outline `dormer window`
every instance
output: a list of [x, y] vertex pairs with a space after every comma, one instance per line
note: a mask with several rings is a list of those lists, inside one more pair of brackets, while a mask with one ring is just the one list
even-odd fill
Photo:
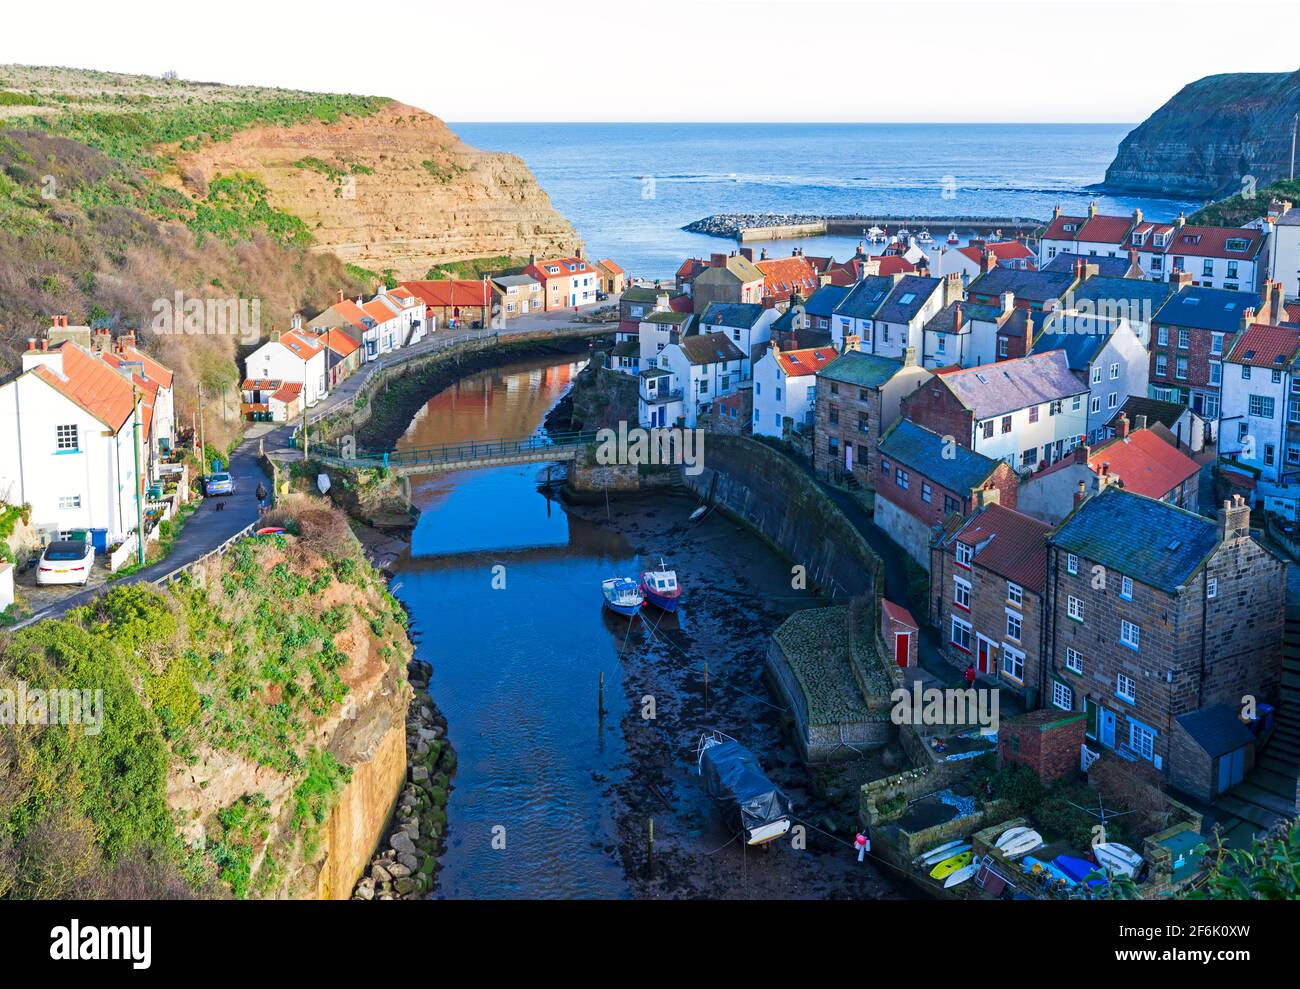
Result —
[[1248, 240], [1241, 238], [1230, 238], [1225, 243], [1225, 250], [1232, 252], [1244, 252], [1248, 246]]
[[1073, 223], [1068, 223], [1063, 225], [1062, 229], [1064, 232], [1071, 233], [1075, 232], [1078, 228], [1078, 225]]

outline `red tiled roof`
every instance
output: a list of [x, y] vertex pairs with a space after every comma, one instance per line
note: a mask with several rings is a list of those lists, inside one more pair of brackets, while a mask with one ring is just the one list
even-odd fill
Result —
[[342, 357], [346, 357], [358, 350], [358, 344], [344, 333], [336, 329], [332, 328], [322, 335], [322, 340], [327, 348]]
[[675, 276], [677, 279], [681, 279], [689, 281], [702, 271], [710, 267], [710, 263], [707, 259], [697, 258], [687, 258], [682, 263], [677, 270]]
[[[539, 260], [525, 268], [525, 272], [543, 282], [550, 278], [562, 278], [584, 273], [589, 273], [593, 270], [586, 260], [575, 256], [552, 258]], [[553, 274], [546, 270], [546, 266], [557, 266], [561, 269]], [[574, 266], [573, 270], [569, 269], [570, 265]]]
[[1117, 437], [1090, 450], [1088, 465], [1096, 473], [1100, 473], [1104, 464], [1109, 463], [1109, 472], [1119, 478], [1125, 490], [1159, 500], [1199, 470], [1199, 464], [1148, 429], [1130, 431], [1129, 437], [1122, 439]]
[[373, 318], [368, 316], [363, 309], [351, 300], [346, 299], [334, 304], [331, 308], [356, 328], [364, 332], [367, 328], [367, 321], [373, 322]]
[[428, 306], [443, 307], [465, 306], [470, 307], [484, 307], [491, 304], [491, 287], [480, 280], [430, 280], [402, 282], [400, 286], [410, 291]]
[[788, 299], [792, 292], [797, 289], [806, 297], [818, 287], [817, 271], [807, 258], [800, 256], [792, 256], [784, 258], [759, 260], [755, 264], [764, 276], [764, 294], [780, 300]]
[[1300, 322], [1300, 303], [1290, 303], [1285, 305], [1285, 310], [1288, 322]]
[[894, 621], [913, 629], [919, 629], [919, 625], [908, 609], [900, 605], [882, 598], [881, 603], [882, 610], [887, 617]]
[[240, 386], [241, 391], [263, 391], [277, 389], [282, 385], [282, 379], [245, 379]]
[[[1042, 239], [1067, 240], [1077, 239], [1078, 229], [1088, 218], [1084, 216], [1072, 216], [1063, 214], [1054, 218], [1042, 235]], [[1064, 227], [1071, 224], [1075, 225], [1075, 231], [1066, 231]]]
[[1008, 241], [986, 244], [984, 248], [969, 246], [960, 247], [956, 249], [970, 260], [977, 264], [981, 263], [984, 249], [993, 253], [998, 260], [1019, 260], [1036, 258], [1035, 252], [1020, 241]]
[[92, 356], [70, 341], [56, 349], [62, 354], [62, 377], [46, 365], [32, 367], [32, 373], [91, 415], [114, 430], [118, 430], [133, 413], [134, 399], [131, 385], [125, 377], [106, 363]]
[[[1170, 255], [1250, 259], [1254, 257], [1263, 240], [1263, 232], [1252, 228], [1241, 228], [1185, 225], [1174, 233], [1166, 250]], [[1227, 251], [1226, 243], [1229, 239], [1238, 239], [1246, 241], [1245, 250]]]
[[1134, 221], [1132, 216], [1118, 216], [1097, 214], [1087, 220], [1074, 236], [1076, 240], [1104, 243], [1121, 244], [1127, 240]]
[[1235, 364], [1282, 369], [1288, 366], [1300, 350], [1300, 328], [1288, 327], [1256, 323], [1239, 335], [1226, 360]]
[[290, 330], [281, 335], [279, 342], [298, 358], [304, 361], [308, 361], [318, 355], [322, 348], [316, 339], [307, 334], [298, 331]]
[[397, 312], [380, 298], [376, 298], [360, 306], [363, 312], [378, 323], [383, 323], [396, 318]]
[[625, 274], [624, 269], [611, 259], [606, 258], [597, 262], [599, 266], [614, 274]]
[[1046, 536], [1053, 530], [1050, 525], [998, 504], [989, 504], [979, 511], [959, 530], [955, 539], [976, 549], [972, 562], [1026, 588], [1041, 593], [1045, 585], [1047, 556]]
[[142, 363], [145, 377], [165, 388], [171, 388], [174, 378], [174, 373], [156, 360], [137, 348], [127, 345], [121, 345], [120, 351], [105, 351], [101, 356], [116, 368], [120, 361], [137, 362]]
[[794, 377], [815, 374], [840, 355], [831, 346], [793, 350], [774, 350], [774, 358], [786, 375]]
[[870, 259], [879, 263], [879, 275], [886, 276], [899, 273], [911, 273], [916, 271], [916, 266], [903, 255], [880, 255]]
[[275, 391], [271, 397], [275, 400], [288, 404], [294, 400], [300, 395], [302, 388], [301, 383], [293, 382], [285, 382]]

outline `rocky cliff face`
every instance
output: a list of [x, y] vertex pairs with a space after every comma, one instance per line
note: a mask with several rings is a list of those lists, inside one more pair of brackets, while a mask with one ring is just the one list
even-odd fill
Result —
[[1243, 191], [1252, 181], [1259, 185], [1287, 176], [1290, 165], [1292, 122], [1300, 107], [1300, 71], [1293, 73], [1245, 73], [1208, 76], [1186, 86], [1124, 138], [1106, 174], [1104, 186], [1109, 190], [1212, 198]]
[[572, 252], [581, 243], [572, 225], [557, 212], [522, 160], [512, 155], [479, 151], [463, 143], [440, 119], [413, 107], [395, 102], [368, 117], [284, 127], [263, 127], [240, 131], [229, 140], [177, 155], [178, 173], [192, 193], [218, 175], [253, 173], [268, 186], [272, 205], [304, 220], [315, 240], [314, 249], [375, 272], [394, 269], [401, 278], [422, 278], [434, 263], [477, 257]]

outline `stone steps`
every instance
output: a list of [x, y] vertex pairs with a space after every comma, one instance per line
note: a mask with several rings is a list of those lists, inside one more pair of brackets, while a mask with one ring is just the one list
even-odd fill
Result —
[[1250, 803], [1235, 797], [1229, 793], [1219, 798], [1216, 802], [1216, 806], [1265, 830], [1270, 829], [1282, 816], [1256, 804]]

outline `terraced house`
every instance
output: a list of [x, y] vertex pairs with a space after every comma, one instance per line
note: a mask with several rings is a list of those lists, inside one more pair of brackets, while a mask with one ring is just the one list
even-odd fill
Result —
[[917, 365], [910, 350], [902, 362], [858, 351], [849, 340], [844, 352], [816, 374], [814, 467], [819, 474], [848, 478], [863, 486], [872, 487], [871, 461], [880, 437], [898, 418], [901, 399], [930, 378], [930, 373]]
[[1256, 323], [1239, 335], [1223, 363], [1221, 413], [1222, 430], [1219, 437], [1219, 456], [1245, 466], [1267, 481], [1280, 482], [1293, 481], [1300, 472], [1300, 376], [1297, 372], [1297, 363], [1300, 359], [1300, 328]]
[[600, 278], [597, 270], [580, 255], [539, 260], [533, 258], [522, 272], [543, 284], [543, 303], [546, 311], [578, 307], [595, 303]]
[[926, 276], [897, 274], [890, 276], [868, 276], [858, 283], [835, 309], [831, 327], [832, 338], [837, 347], [841, 347], [845, 338], [851, 336], [858, 338], [861, 350], [898, 360], [908, 348], [923, 354], [925, 325], [944, 305], [961, 297], [960, 277], [956, 275], [941, 279]]
[[1222, 703], [1240, 711], [1244, 696], [1263, 702], [1276, 699], [1280, 688], [1282, 631], [1285, 599], [1285, 564], [1251, 537], [1249, 507], [1240, 497], [1224, 504], [1216, 521], [1113, 486], [1078, 505], [1048, 539], [1047, 598], [1049, 605], [1047, 703], [1062, 709], [1086, 711], [1088, 739], [1125, 757], [1168, 773], [1174, 721], [1181, 715]]
[[1042, 662], [1045, 625], [1043, 608], [1049, 525], [997, 503], [981, 506], [967, 519], [958, 521], [936, 540], [931, 550], [930, 621], [940, 629], [945, 659], [961, 670], [973, 663], [979, 676], [992, 678], [1031, 702], [1041, 696], [1043, 687]]

